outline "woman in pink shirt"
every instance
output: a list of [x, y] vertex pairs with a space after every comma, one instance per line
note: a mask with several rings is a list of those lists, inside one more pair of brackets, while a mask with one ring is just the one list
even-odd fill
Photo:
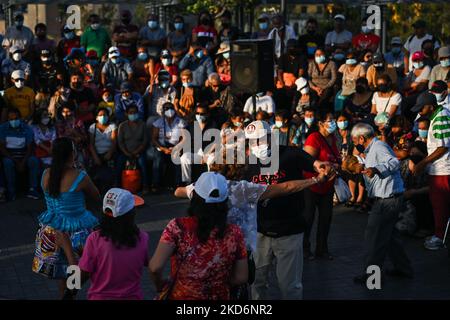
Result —
[[[81, 284], [85, 283], [90, 278], [91, 284], [88, 293], [88, 300], [143, 300], [143, 293], [141, 287], [142, 270], [148, 265], [148, 234], [140, 230], [135, 223], [135, 206], [143, 205], [143, 199], [132, 195], [129, 191], [117, 188], [112, 188], [106, 194], [103, 201], [103, 215], [98, 230], [90, 234], [86, 242], [82, 256], [78, 264], [81, 270]], [[56, 242], [66, 251], [70, 265], [77, 264], [73, 254], [69, 238], [62, 233], [58, 233]], [[76, 291], [66, 289], [65, 298], [69, 299], [74, 297]]]

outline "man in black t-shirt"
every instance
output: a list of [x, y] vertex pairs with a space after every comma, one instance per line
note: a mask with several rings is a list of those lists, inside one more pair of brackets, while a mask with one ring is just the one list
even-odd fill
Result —
[[[302, 299], [303, 294], [302, 283], [303, 256], [302, 243], [306, 224], [302, 214], [303, 208], [303, 191], [294, 194], [273, 199], [267, 199], [258, 203], [257, 213], [258, 233], [257, 247], [254, 257], [256, 268], [255, 279], [252, 289], [252, 297], [258, 300], [267, 298], [266, 294], [268, 281], [268, 273], [274, 257], [277, 259], [277, 272], [278, 283], [283, 299]], [[250, 151], [258, 159], [256, 164], [250, 164], [246, 173], [246, 179], [251, 182], [268, 185], [281, 183], [292, 180], [303, 179], [303, 171], [318, 171], [325, 170], [331, 175], [331, 168], [328, 164], [316, 160], [302, 150], [294, 147], [279, 147], [279, 167], [271, 174], [263, 174], [261, 169], [268, 166], [265, 162], [270, 158], [270, 162], [276, 160], [270, 157], [278, 155], [271, 153], [270, 128], [265, 121], [254, 121], [247, 126], [245, 130], [246, 139], [248, 139]], [[320, 183], [316, 178], [312, 178], [316, 183]]]
[[307, 55], [308, 59], [314, 59], [314, 55], [317, 48], [324, 46], [325, 40], [323, 36], [317, 33], [318, 24], [316, 19], [310, 17], [306, 24], [306, 29], [307, 33], [299, 36], [298, 43], [299, 41], [300, 48], [303, 53]]

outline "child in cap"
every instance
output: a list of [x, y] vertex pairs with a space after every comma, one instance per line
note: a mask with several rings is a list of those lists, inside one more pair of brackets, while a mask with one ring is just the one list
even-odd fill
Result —
[[[143, 292], [140, 284], [141, 282], [143, 268], [148, 265], [148, 234], [138, 228], [135, 222], [135, 207], [143, 204], [144, 200], [124, 189], [112, 188], [106, 194], [103, 200], [103, 213], [98, 230], [89, 235], [81, 258], [78, 264], [82, 272], [82, 284], [90, 277], [91, 285], [88, 291], [88, 300], [143, 300]], [[65, 239], [64, 235], [60, 234], [57, 241], [70, 257], [71, 246]]]

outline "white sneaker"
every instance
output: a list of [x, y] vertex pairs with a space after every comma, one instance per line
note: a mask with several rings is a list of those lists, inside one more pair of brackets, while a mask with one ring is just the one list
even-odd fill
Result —
[[426, 240], [424, 243], [425, 248], [429, 250], [438, 250], [442, 248], [443, 248], [443, 243], [442, 239], [439, 238], [433, 235], [433, 236]]

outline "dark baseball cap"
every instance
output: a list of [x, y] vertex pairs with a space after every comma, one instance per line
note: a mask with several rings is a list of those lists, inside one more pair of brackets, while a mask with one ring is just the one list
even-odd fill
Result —
[[374, 54], [372, 59], [373, 63], [380, 63], [384, 62], [384, 58], [382, 54], [380, 53], [376, 53]]
[[437, 101], [435, 95], [431, 93], [427, 92], [424, 92], [418, 96], [415, 106], [411, 109], [411, 112], [417, 113], [415, 112], [420, 112], [424, 106], [429, 105], [437, 106]]
[[445, 91], [447, 91], [448, 87], [446, 82], [442, 80], [438, 80], [434, 82], [433, 83], [431, 89], [429, 90], [431, 93], [435, 93], [439, 94]]
[[131, 84], [128, 82], [122, 82], [120, 86], [120, 90], [123, 94], [123, 92], [127, 92], [131, 91]]
[[414, 22], [412, 26], [415, 28], [425, 28], [426, 26], [426, 22], [423, 20], [416, 20], [418, 21]]

